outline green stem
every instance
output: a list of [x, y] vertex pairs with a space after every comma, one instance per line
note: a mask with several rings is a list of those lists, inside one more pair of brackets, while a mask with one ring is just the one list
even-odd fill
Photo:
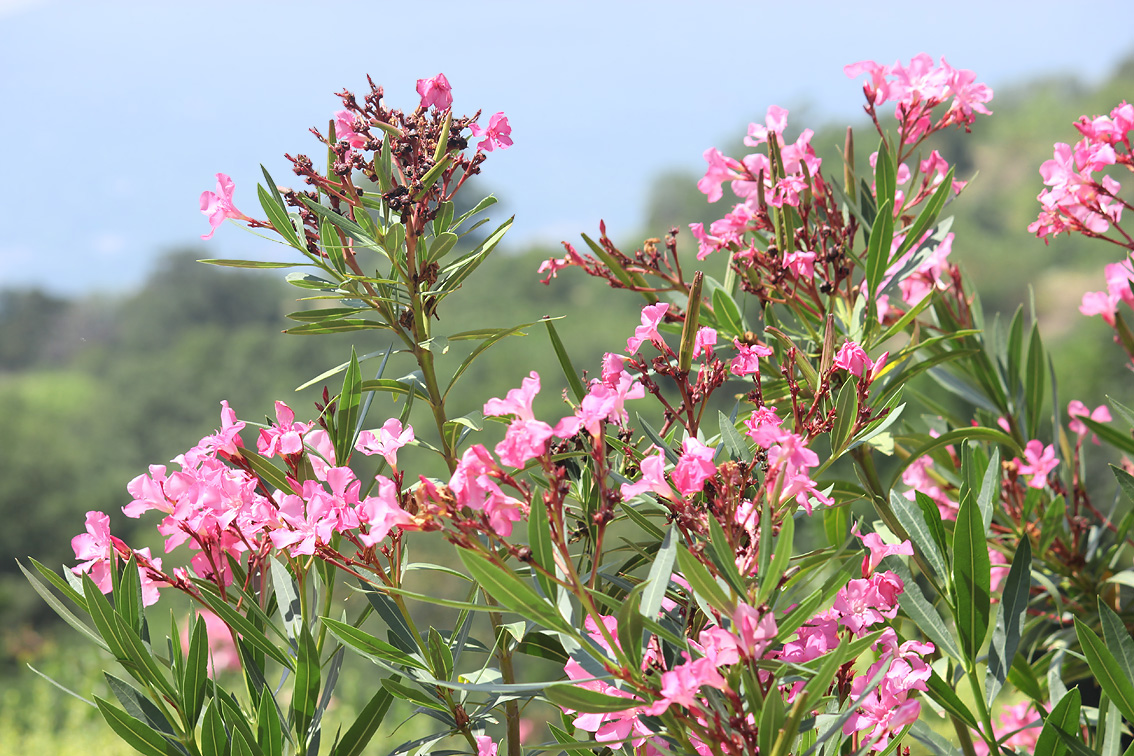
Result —
[[[512, 653], [508, 646], [502, 615], [497, 612], [490, 612], [489, 616], [498, 645], [498, 655], [502, 683], [511, 684], [515, 682], [515, 675], [512, 660]], [[505, 713], [508, 756], [522, 756], [522, 748], [520, 740], [520, 712], [517, 700], [511, 699], [505, 703]], [[489, 605], [498, 606], [498, 602], [485, 591], [485, 597]]]

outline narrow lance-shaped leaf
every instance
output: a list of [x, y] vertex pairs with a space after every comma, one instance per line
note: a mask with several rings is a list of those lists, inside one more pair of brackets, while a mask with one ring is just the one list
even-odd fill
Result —
[[1008, 575], [1005, 581], [999, 616], [993, 633], [989, 656], [986, 686], [986, 701], [990, 705], [1006, 680], [1018, 647], [1030, 592], [1032, 558], [1029, 538], [1025, 535], [1020, 541]]
[[987, 633], [991, 608], [990, 576], [991, 570], [982, 518], [973, 495], [962, 498], [958, 513], [954, 534], [953, 562], [954, 594], [956, 598], [955, 619], [963, 653], [970, 664], [974, 665]]
[[348, 461], [355, 442], [354, 434], [361, 405], [362, 381], [359, 362], [352, 346], [350, 363], [345, 374], [336, 414], [334, 445], [337, 465], [346, 465]]
[[656, 618], [661, 608], [675, 561], [678, 544], [678, 539], [675, 535], [675, 526], [671, 525], [667, 531], [649, 571], [645, 587], [642, 594], [640, 613], [645, 617]]
[[1124, 674], [1123, 667], [1103, 642], [1089, 627], [1077, 617], [1074, 620], [1076, 634], [1085, 657], [1092, 672], [1103, 691], [1129, 722], [1134, 722], [1134, 682]]

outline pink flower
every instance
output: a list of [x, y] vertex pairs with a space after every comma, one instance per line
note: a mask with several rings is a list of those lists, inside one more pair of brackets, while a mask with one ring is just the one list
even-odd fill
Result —
[[96, 585], [106, 594], [111, 590], [112, 579], [111, 572], [115, 548], [109, 527], [109, 517], [100, 511], [88, 511], [86, 515], [86, 533], [75, 536], [72, 540], [72, 546], [77, 560], [84, 560], [81, 564], [71, 569], [76, 574], [89, 573]]
[[[658, 716], [666, 711], [671, 704], [692, 708], [700, 703], [700, 687], [707, 685], [720, 690], [726, 687], [726, 682], [712, 662], [706, 658], [700, 658], [677, 666], [670, 670], [662, 673], [661, 682], [660, 699], [643, 711], [647, 715]], [[689, 658], [687, 652], [684, 657]]]
[[642, 342], [649, 340], [660, 348], [665, 345], [658, 331], [658, 326], [664, 319], [665, 314], [669, 306], [668, 302], [644, 306], [641, 312], [641, 325], [636, 328], [635, 335], [627, 339], [627, 351], [631, 354], [636, 354]]
[[1083, 294], [1079, 310], [1085, 316], [1101, 315], [1104, 321], [1112, 327], [1116, 326], [1118, 298], [1106, 292], [1088, 292]]
[[679, 499], [664, 476], [665, 462], [663, 450], [657, 449], [654, 455], [643, 457], [639, 465], [641, 476], [640, 482], [622, 484], [621, 491], [623, 498], [628, 500], [639, 494], [651, 491], [665, 498], [675, 501]]
[[861, 347], [848, 339], [840, 349], [834, 360], [834, 366], [845, 370], [854, 375], [864, 376], [873, 368], [873, 363]]
[[506, 117], [501, 111], [491, 116], [487, 130], [474, 123], [469, 125], [470, 130], [475, 137], [485, 137], [477, 146], [478, 150], [493, 151], [496, 146], [502, 149], [512, 146], [513, 142], [510, 136], [511, 128]]
[[696, 359], [704, 352], [710, 357], [712, 356], [712, 348], [717, 342], [717, 331], [709, 327], [701, 327], [695, 335], [694, 343], [693, 358]]
[[309, 423], [294, 423], [294, 412], [283, 401], [275, 401], [275, 407], [277, 422], [272, 427], [260, 430], [257, 446], [260, 453], [267, 457], [271, 457], [277, 454], [289, 455], [301, 452], [303, 448], [303, 435], [309, 431], [313, 424]]
[[715, 450], [694, 438], [688, 438], [683, 443], [683, 453], [672, 474], [674, 485], [683, 496], [688, 496], [700, 492], [706, 481], [716, 473], [716, 467], [712, 460]]
[[[1003, 741], [1002, 745], [1024, 752], [1034, 752], [1042, 727], [1042, 721], [1032, 702], [1025, 701], [1017, 704], [1004, 706], [994, 729], [997, 737], [1001, 738], [1010, 733]], [[988, 756], [988, 747], [983, 740], [974, 739], [974, 749], [978, 756]]]
[[737, 647], [740, 653], [749, 659], [757, 659], [761, 657], [766, 649], [773, 641], [778, 631], [773, 614], [768, 612], [762, 614], [757, 608], [739, 602], [732, 616], [733, 632], [737, 639]]
[[870, 553], [864, 558], [862, 565], [862, 573], [864, 578], [869, 577], [885, 557], [892, 555], [899, 555], [914, 556], [914, 551], [911, 542], [907, 540], [897, 544], [885, 544], [877, 533], [869, 533], [864, 536], [860, 534], [857, 523], [852, 529], [852, 534], [861, 539]]
[[452, 103], [451, 86], [443, 73], [439, 74], [433, 78], [417, 80], [416, 89], [421, 98], [420, 108], [427, 109], [432, 106], [442, 111], [451, 107]]
[[478, 749], [477, 756], [497, 756], [498, 749], [498, 745], [492, 741], [491, 737], [484, 735], [476, 737], [477, 749]]
[[806, 251], [792, 251], [785, 255], [783, 261], [784, 269], [788, 271], [793, 277], [807, 279], [812, 278], [814, 274], [814, 264], [816, 256], [814, 252]]
[[412, 517], [401, 508], [398, 502], [397, 488], [393, 481], [379, 474], [376, 478], [377, 486], [377, 495], [368, 496], [358, 504], [358, 514], [360, 522], [368, 525], [368, 533], [358, 533], [359, 540], [367, 546], [372, 546], [384, 539], [395, 526], [405, 527], [413, 523]]
[[[1113, 419], [1106, 405], [1099, 405], [1092, 413], [1080, 400], [1073, 400], [1069, 403], [1068, 414], [1072, 419], [1068, 426], [1071, 431], [1077, 434], [1080, 440], [1087, 434], [1088, 430], [1085, 424], [1076, 418], [1085, 417], [1097, 422], [1109, 422]], [[1097, 435], [1092, 434], [1092, 440], [1095, 445], [1100, 444]]]
[[1045, 447], [1040, 440], [1030, 440], [1025, 447], [1025, 456], [1026, 464], [1022, 464], [1017, 457], [1016, 461], [1019, 466], [1019, 475], [1029, 476], [1028, 485], [1033, 488], [1041, 489], [1046, 485], [1048, 473], [1058, 466], [1059, 460], [1055, 457], [1054, 446], [1049, 444]]
[[402, 423], [396, 418], [391, 418], [376, 432], [367, 430], [360, 433], [355, 449], [367, 455], [381, 454], [391, 467], [397, 467], [397, 450], [414, 440], [414, 432], [411, 426], [407, 426], [403, 429]]
[[734, 345], [739, 352], [730, 363], [729, 368], [733, 375], [740, 377], [751, 374], [759, 374], [759, 358], [770, 356], [774, 353], [770, 347], [758, 344], [750, 345], [742, 343], [738, 340], [734, 340]]
[[230, 177], [222, 173], [216, 173], [217, 187], [217, 192], [204, 191], [200, 196], [200, 211], [208, 217], [211, 227], [210, 233], [201, 236], [205, 240], [211, 239], [217, 228], [228, 218], [240, 220], [251, 220], [236, 208], [233, 203], [234, 183]]
[[347, 141], [352, 149], [360, 149], [364, 148], [368, 140], [366, 136], [358, 133], [354, 130], [355, 118], [355, 114], [347, 110], [340, 110], [335, 113], [335, 136], [338, 141]]

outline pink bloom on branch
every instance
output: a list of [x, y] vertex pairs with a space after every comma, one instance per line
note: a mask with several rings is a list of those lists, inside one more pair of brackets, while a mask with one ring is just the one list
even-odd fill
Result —
[[477, 137], [485, 137], [477, 146], [478, 150], [493, 151], [496, 146], [503, 150], [513, 145], [511, 137], [511, 128], [506, 117], [501, 111], [490, 117], [488, 128], [484, 128], [475, 123], [471, 124], [469, 128], [473, 135]]
[[650, 491], [670, 500], [675, 501], [679, 498], [665, 478], [665, 457], [662, 449], [657, 449], [655, 454], [644, 457], [639, 464], [641, 479], [636, 483], [627, 483], [621, 485], [621, 493], [624, 499], [628, 500], [642, 493]]
[[340, 110], [335, 113], [335, 136], [337, 141], [347, 141], [351, 148], [358, 149], [364, 148], [368, 140], [366, 136], [358, 133], [354, 130], [355, 118], [355, 114], [347, 110]]
[[109, 516], [98, 511], [88, 511], [86, 515], [86, 532], [76, 536], [71, 540], [76, 559], [83, 562], [71, 570], [76, 576], [88, 572], [97, 586], [105, 593], [111, 590], [112, 577], [111, 572], [115, 549], [109, 526]]
[[497, 756], [498, 750], [498, 744], [492, 741], [491, 737], [484, 735], [476, 737], [477, 749], [478, 749], [477, 756]]
[[852, 529], [852, 534], [861, 539], [870, 553], [863, 559], [862, 572], [864, 578], [869, 577], [886, 556], [896, 555], [914, 556], [914, 551], [911, 542], [907, 540], [896, 544], [885, 544], [877, 533], [860, 534], [858, 523]]
[[758, 344], [750, 345], [742, 343], [738, 340], [733, 341], [738, 353], [729, 364], [729, 370], [735, 376], [740, 377], [752, 374], [759, 374], [759, 358], [771, 356], [773, 352], [770, 347]]
[[434, 77], [427, 79], [421, 79], [417, 81], [417, 91], [421, 98], [420, 108], [427, 109], [432, 106], [442, 111], [451, 107], [453, 100], [451, 93], [451, 86], [444, 74], [440, 73]]
[[873, 368], [873, 363], [862, 348], [853, 341], [847, 340], [838, 352], [834, 360], [834, 366], [845, 370], [854, 375], [863, 377]]
[[627, 351], [631, 354], [636, 354], [643, 341], [650, 341], [660, 348], [664, 346], [664, 341], [658, 332], [658, 326], [664, 319], [665, 314], [669, 306], [668, 302], [644, 306], [641, 312], [641, 325], [636, 328], [635, 335], [627, 339]]
[[303, 448], [303, 435], [309, 431], [313, 424], [309, 423], [294, 423], [294, 412], [283, 401], [275, 401], [275, 407], [277, 422], [269, 428], [260, 430], [257, 446], [260, 453], [268, 457], [278, 454], [288, 455], [300, 453]]
[[[1071, 431], [1077, 434], [1080, 440], [1088, 433], [1088, 428], [1078, 417], [1085, 417], [1097, 422], [1109, 422], [1113, 419], [1106, 405], [1100, 405], [1092, 412], [1080, 400], [1073, 400], [1069, 403], [1068, 414], [1072, 419], [1068, 426]], [[1097, 435], [1092, 434], [1092, 440], [1095, 445], [1100, 444]]]
[[674, 485], [683, 496], [689, 496], [701, 491], [705, 482], [716, 473], [716, 466], [712, 461], [715, 451], [695, 438], [688, 438], [683, 443], [683, 453], [672, 474]]
[[217, 228], [228, 218], [240, 220], [251, 220], [233, 205], [234, 183], [230, 177], [222, 173], [216, 173], [217, 187], [217, 192], [206, 191], [201, 194], [199, 200], [201, 212], [208, 217], [211, 228], [210, 233], [200, 236], [206, 240], [211, 239]]
[[397, 467], [397, 450], [414, 441], [414, 432], [411, 426], [403, 427], [401, 421], [396, 418], [391, 418], [376, 432], [367, 430], [360, 433], [355, 448], [367, 456], [381, 454], [391, 467]]
[[1049, 444], [1045, 447], [1040, 440], [1030, 440], [1025, 447], [1025, 457], [1026, 463], [1020, 463], [1019, 459], [1016, 460], [1019, 467], [1019, 474], [1030, 478], [1027, 483], [1030, 487], [1040, 489], [1046, 485], [1048, 474], [1059, 465], [1059, 461], [1055, 456], [1054, 446]]
[[704, 352], [710, 357], [712, 356], [712, 348], [717, 342], [717, 331], [709, 327], [701, 327], [695, 335], [693, 355], [694, 360]]

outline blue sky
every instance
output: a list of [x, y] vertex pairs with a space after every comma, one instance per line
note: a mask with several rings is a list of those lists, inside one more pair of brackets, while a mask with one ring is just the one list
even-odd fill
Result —
[[390, 102], [412, 108], [415, 80], [445, 71], [453, 87], [456, 110], [508, 113], [516, 146], [490, 156], [484, 178], [517, 216], [510, 243], [577, 238], [604, 218], [614, 237], [637, 232], [651, 178], [668, 168], [701, 169], [704, 149], [729, 142], [772, 104], [800, 109], [823, 121], [856, 119], [860, 111], [861, 85], [842, 76], [842, 65], [865, 58], [890, 63], [924, 51], [971, 70], [995, 89], [1047, 74], [1071, 73], [1089, 81], [1102, 77], [1134, 49], [1128, 24], [1093, 24], [1089, 44], [1067, 44], [1057, 33], [1073, 24], [1067, 2], [846, 3], [684, 2], [335, 2], [127, 2], [59, 0], [0, 0], [0, 146], [6, 190], [0, 206], [0, 288], [35, 285], [63, 294], [122, 291], [140, 282], [156, 257], [174, 247], [201, 244], [203, 256], [273, 259], [280, 249], [229, 224], [208, 243], [198, 237], [209, 229], [196, 201], [221, 170], [235, 179], [237, 207], [258, 215], [255, 186], [263, 162], [281, 184], [292, 182], [283, 152], [320, 154], [306, 128], [325, 123], [339, 103], [332, 93], [342, 88], [363, 91], [367, 72], [384, 85]]

